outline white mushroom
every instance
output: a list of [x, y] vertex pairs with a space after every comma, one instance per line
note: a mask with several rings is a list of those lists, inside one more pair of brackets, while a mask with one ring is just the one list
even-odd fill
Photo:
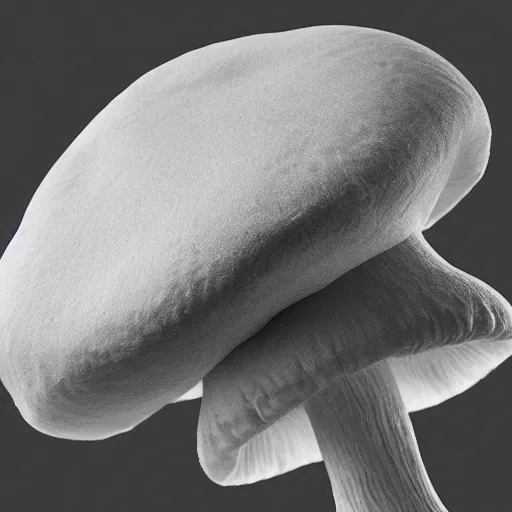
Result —
[[68, 147], [41, 183], [0, 263], [0, 377], [26, 421], [47, 435], [78, 440], [102, 439], [129, 430], [167, 404], [203, 395], [198, 434], [198, 454], [204, 470], [216, 483], [232, 485], [254, 482], [324, 458], [339, 508], [345, 511], [444, 511], [422, 466], [407, 412], [435, 404], [469, 387], [512, 354], [511, 307], [502, 296], [478, 280], [450, 266], [429, 247], [421, 233], [450, 211], [481, 178], [488, 160], [491, 132], [487, 112], [477, 91], [450, 63], [426, 47], [398, 35], [361, 27], [322, 26], [230, 40], [187, 53], [143, 75], [102, 110]]

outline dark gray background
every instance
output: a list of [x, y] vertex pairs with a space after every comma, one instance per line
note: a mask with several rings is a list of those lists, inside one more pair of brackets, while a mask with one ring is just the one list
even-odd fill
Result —
[[[278, 31], [320, 24], [348, 24], [369, 26], [403, 34], [434, 49], [461, 70], [479, 91], [489, 110], [494, 132], [490, 163], [485, 178], [454, 211], [427, 233], [425, 238], [452, 264], [486, 281], [512, 301], [511, 240], [511, 194], [510, 131], [512, 82], [509, 73], [512, 23], [506, 10], [493, 0], [472, 5], [467, 1], [438, 2], [423, 1], [325, 2], [316, 0], [307, 2], [243, 2], [231, 5], [220, 2], [169, 2], [168, 9], [148, 1], [144, 6], [145, 16], [124, 15], [107, 1], [109, 16], [100, 14], [99, 4], [74, 2], [75, 16], [65, 15], [71, 2], [4, 4], [1, 21], [3, 38], [0, 105], [2, 137], [0, 156], [0, 244], [2, 252], [14, 233], [32, 194], [50, 167], [87, 123], [117, 94], [146, 71], [185, 52], [213, 42], [260, 32]], [[314, 464], [274, 479], [243, 487], [223, 488], [210, 483], [197, 462], [195, 439], [199, 400], [167, 407], [128, 434], [98, 442], [75, 442], [47, 437], [25, 424], [6, 392], [0, 388], [0, 507], [6, 511], [183, 511], [215, 510], [236, 511], [335, 511], [324, 464]], [[512, 509], [510, 460], [512, 456], [512, 420], [511, 407], [512, 361], [507, 362], [471, 390], [439, 406], [411, 415], [430, 478], [450, 512], [498, 512]]]

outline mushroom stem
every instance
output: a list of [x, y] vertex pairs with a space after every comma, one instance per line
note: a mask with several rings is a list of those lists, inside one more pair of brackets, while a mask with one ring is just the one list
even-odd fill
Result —
[[387, 362], [383, 360], [359, 372], [338, 378], [304, 404], [312, 425], [329, 475], [338, 512], [446, 512], [429, 479], [422, 461], [415, 437], [413, 427], [391, 370]]

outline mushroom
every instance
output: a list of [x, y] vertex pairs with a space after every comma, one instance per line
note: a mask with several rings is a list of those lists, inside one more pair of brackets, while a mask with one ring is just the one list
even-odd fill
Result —
[[144, 74], [103, 109], [83, 130], [51, 168], [34, 195], [13, 238], [0, 261], [0, 377], [26, 422], [47, 435], [76, 440], [97, 440], [128, 431], [166, 405], [203, 394], [198, 429], [198, 456], [206, 475], [221, 485], [237, 485], [268, 478], [312, 462], [325, 460], [338, 509], [346, 511], [429, 512], [445, 510], [426, 476], [407, 412], [434, 405], [472, 386], [512, 353], [511, 305], [494, 289], [446, 263], [429, 245], [421, 234], [454, 207], [481, 178], [488, 160], [491, 131], [487, 111], [477, 91], [451, 64], [431, 50], [405, 37], [366, 27], [319, 26], [226, 41], [189, 52]]

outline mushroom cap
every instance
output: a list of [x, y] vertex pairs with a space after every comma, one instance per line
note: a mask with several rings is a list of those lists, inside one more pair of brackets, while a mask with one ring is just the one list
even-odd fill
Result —
[[340, 376], [354, 373], [384, 359], [388, 362], [407, 410], [414, 411], [435, 405], [468, 389], [512, 355], [512, 308], [503, 296], [482, 281], [452, 266], [433, 251], [421, 234], [416, 234], [389, 250], [365, 262], [315, 294], [297, 302], [275, 317], [261, 331], [235, 349], [204, 378], [204, 391], [198, 427], [198, 452], [202, 467], [212, 480], [223, 485], [239, 485], [265, 479], [323, 459], [317, 441], [303, 404]]
[[212, 45], [187, 53], [146, 73], [112, 101], [83, 130], [53, 166], [34, 195], [16, 233], [0, 261], [0, 377], [24, 418], [38, 430], [61, 438], [98, 439], [126, 431], [194, 387], [235, 348], [258, 332], [284, 309], [328, 286], [346, 273], [436, 222], [462, 199], [483, 175], [488, 157], [491, 132], [487, 112], [476, 90], [452, 65], [428, 48], [398, 35], [364, 27], [320, 26], [278, 33], [255, 35]]

